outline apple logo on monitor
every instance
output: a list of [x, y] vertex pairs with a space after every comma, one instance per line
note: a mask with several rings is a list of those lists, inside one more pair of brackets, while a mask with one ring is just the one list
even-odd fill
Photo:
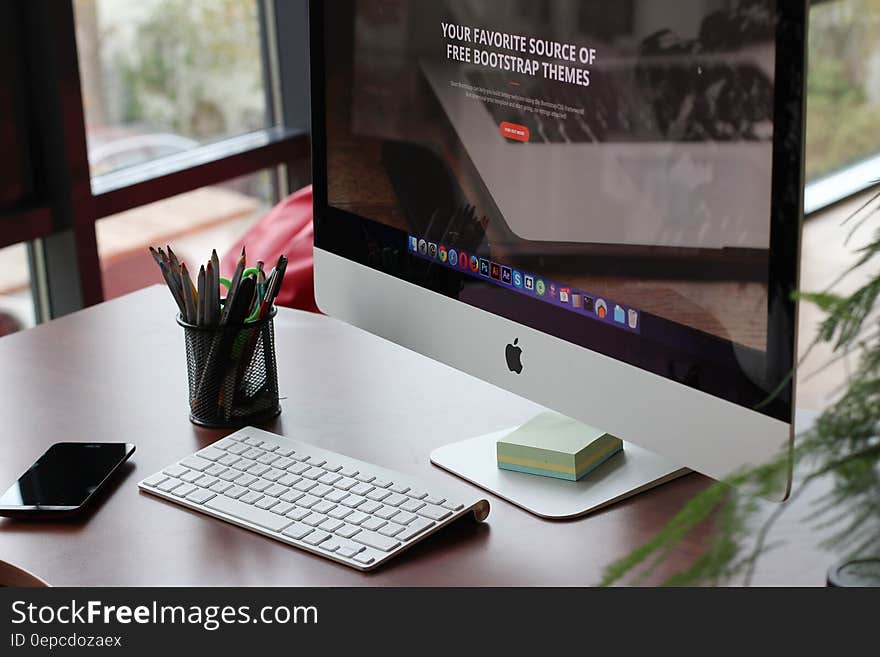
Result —
[[516, 339], [513, 344], [508, 344], [506, 350], [506, 359], [509, 370], [518, 375], [522, 374], [523, 370], [522, 357], [522, 349], [518, 345], [519, 340]]

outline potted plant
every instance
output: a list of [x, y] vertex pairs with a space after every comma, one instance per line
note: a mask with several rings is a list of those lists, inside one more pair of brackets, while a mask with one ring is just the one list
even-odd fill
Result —
[[[824, 292], [797, 295], [800, 301], [816, 304], [826, 316], [807, 354], [820, 344], [832, 344], [834, 361], [852, 356], [859, 363], [834, 401], [820, 416], [812, 428], [797, 437], [792, 457], [798, 483], [794, 496], [801, 496], [819, 480], [831, 480], [829, 492], [823, 492], [809, 521], [833, 534], [822, 544], [847, 553], [849, 559], [829, 572], [830, 585], [847, 585], [864, 581], [878, 586], [880, 547], [880, 320], [880, 275], [876, 271], [866, 278], [866, 282], [848, 297], [834, 293], [845, 276], [876, 264], [880, 258], [880, 229], [859, 252], [856, 263]], [[735, 475], [727, 481], [714, 483], [685, 505], [655, 537], [606, 569], [602, 584], [609, 585], [623, 581], [639, 569], [643, 577], [663, 561], [668, 552], [705, 521], [712, 520], [717, 528], [705, 549], [690, 566], [667, 579], [667, 585], [751, 583], [758, 558], [768, 549], [767, 538], [770, 530], [789, 506], [779, 505], [767, 518], [759, 518], [766, 505], [759, 502], [762, 493], [769, 494], [787, 477], [792, 463], [787, 453], [758, 468]], [[848, 221], [853, 224], [850, 237], [877, 211], [878, 193]]]

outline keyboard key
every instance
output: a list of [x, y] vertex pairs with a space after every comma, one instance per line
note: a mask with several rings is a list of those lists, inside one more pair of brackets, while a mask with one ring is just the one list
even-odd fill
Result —
[[277, 498], [265, 496], [257, 502], [255, 504], [256, 507], [261, 509], [268, 510], [276, 505], [279, 501]]
[[332, 510], [336, 508], [336, 505], [325, 500], [323, 500], [311, 508], [314, 513], [328, 514]]
[[359, 483], [355, 479], [344, 477], [334, 485], [337, 489], [345, 491], [349, 491]]
[[384, 506], [372, 514], [385, 520], [389, 520], [398, 514], [399, 510], [394, 507]]
[[263, 498], [263, 494], [253, 491], [249, 491], [239, 498], [242, 503], [250, 505], [255, 504], [258, 500]]
[[249, 446], [242, 443], [238, 443], [226, 449], [229, 453], [240, 456], [241, 455], [249, 450]]
[[204, 476], [202, 472], [196, 471], [187, 471], [186, 473], [180, 476], [181, 480], [188, 483], [193, 483]]
[[243, 458], [250, 459], [256, 461], [264, 454], [263, 450], [253, 448], [242, 454]]
[[301, 499], [296, 502], [297, 506], [306, 509], [310, 509], [321, 501], [321, 499], [310, 495], [304, 495]]
[[345, 523], [339, 520], [333, 518], [329, 518], [319, 525], [317, 528], [328, 532], [334, 532], [344, 526]]
[[233, 487], [233, 483], [223, 481], [219, 481], [209, 488], [209, 489], [218, 494], [222, 494], [228, 491]]
[[283, 457], [291, 457], [295, 453], [294, 449], [287, 447], [280, 447], [274, 452]]
[[274, 514], [268, 511], [262, 510], [224, 496], [217, 496], [206, 503], [206, 507], [245, 521], [275, 532], [281, 531], [292, 523], [291, 519]]
[[418, 514], [424, 517], [437, 521], [441, 521], [452, 515], [452, 512], [441, 507], [431, 505], [427, 505], [417, 511]]
[[386, 489], [393, 485], [393, 482], [377, 478], [372, 481], [371, 484], [376, 487]]
[[217, 461], [218, 464], [229, 467], [240, 461], [241, 459], [240, 457], [233, 454], [225, 454], [222, 458]]
[[386, 525], [387, 521], [377, 518], [372, 517], [360, 525], [365, 530], [375, 531]]
[[364, 522], [370, 519], [370, 516], [366, 514], [359, 511], [355, 511], [345, 519], [349, 524], [356, 525], [360, 525]]
[[336, 534], [344, 538], [349, 539], [358, 533], [361, 529], [360, 527], [347, 523], [340, 528], [336, 530]]
[[311, 533], [315, 531], [314, 528], [297, 522], [292, 525], [283, 531], [282, 534], [296, 540], [301, 540]]
[[405, 496], [400, 494], [393, 494], [383, 500], [384, 504], [391, 506], [398, 507], [409, 499]]
[[278, 483], [289, 488], [302, 479], [301, 477], [288, 473], [282, 477], [277, 480], [277, 484]]
[[317, 484], [313, 489], [309, 491], [312, 495], [319, 497], [323, 497], [334, 490], [330, 487], [323, 484]]
[[319, 467], [323, 466], [327, 461], [319, 457], [311, 456], [306, 462], [311, 465], [315, 467]]
[[318, 485], [315, 481], [304, 479], [293, 485], [293, 488], [299, 491], [304, 492], [308, 492], [313, 488]]
[[212, 445], [217, 448], [222, 450], [226, 450], [238, 443], [230, 438], [224, 438]]
[[368, 484], [362, 483], [358, 483], [349, 490], [352, 494], [363, 496], [375, 489], [374, 487]]
[[394, 522], [404, 525], [408, 525], [417, 519], [416, 515], [406, 512], [400, 512], [394, 516]]
[[209, 476], [205, 476], [196, 482], [199, 487], [204, 488], [210, 488], [214, 485], [220, 481], [215, 477]]
[[381, 503], [373, 501], [366, 501], [357, 508], [365, 513], [369, 514], [373, 514], [377, 511], [382, 508], [383, 505]]
[[171, 492], [171, 494], [178, 497], [184, 498], [190, 494], [198, 489], [194, 484], [185, 483], [180, 486], [175, 488]]
[[238, 499], [249, 491], [245, 488], [237, 485], [233, 485], [229, 490], [225, 491], [225, 495], [233, 499]]
[[227, 455], [224, 451], [223, 451], [214, 447], [208, 447], [196, 453], [201, 458], [211, 461], [217, 461]]
[[310, 545], [317, 546], [327, 539], [331, 538], [331, 535], [325, 532], [318, 530], [316, 530], [305, 537], [302, 541]]
[[464, 505], [459, 503], [451, 502], [448, 501], [442, 504], [443, 507], [454, 512], [458, 512], [464, 509]]
[[265, 465], [259, 464], [255, 464], [249, 468], [246, 472], [253, 475], [260, 477], [264, 474], [270, 470], [270, 467]]
[[274, 497], [279, 497], [290, 489], [286, 487], [278, 484], [272, 484], [269, 488], [265, 490], [265, 494]]
[[358, 470], [351, 468], [344, 467], [337, 472], [344, 477], [353, 478], [360, 474]]
[[318, 479], [319, 483], [332, 486], [343, 478], [340, 475], [333, 473], [326, 473]]
[[296, 490], [289, 490], [279, 497], [283, 502], [295, 503], [306, 495], [306, 494]]
[[365, 551], [358, 554], [354, 557], [354, 560], [364, 565], [371, 565], [378, 560], [377, 554], [371, 551]]
[[190, 470], [179, 465], [173, 465], [165, 468], [163, 472], [167, 475], [171, 477], [179, 478]]
[[203, 471], [212, 465], [212, 462], [208, 461], [197, 456], [194, 455], [180, 461], [180, 465], [193, 470]]
[[337, 539], [333, 537], [329, 539], [320, 544], [321, 549], [331, 553], [336, 551], [341, 547]]
[[378, 488], [366, 494], [367, 498], [374, 501], [380, 502], [393, 494], [388, 491], [384, 489]]
[[296, 521], [301, 521], [305, 518], [309, 516], [311, 512], [307, 509], [297, 508], [295, 507], [289, 511], [285, 516]]
[[167, 475], [159, 473], [150, 477], [149, 477], [143, 481], [144, 485], [152, 487], [156, 487], [160, 484], [168, 479]]
[[278, 469], [273, 467], [267, 472], [262, 475], [262, 477], [268, 480], [274, 482], [284, 477], [289, 475], [283, 470]]
[[296, 452], [290, 457], [297, 461], [302, 462], [307, 462], [310, 457], [310, 455], [299, 452]]
[[328, 517], [322, 514], [312, 513], [303, 520], [304, 523], [311, 526], [316, 527], [324, 522]]
[[406, 493], [411, 489], [407, 486], [402, 484], [393, 484], [390, 488], [391, 491], [395, 493], [402, 494]]
[[285, 515], [291, 511], [294, 507], [294, 505], [290, 503], [279, 501], [275, 506], [271, 507], [271, 511], [279, 515]]
[[258, 463], [266, 465], [273, 465], [280, 457], [275, 454], [267, 452], [261, 456], [257, 459]]
[[312, 480], [316, 480], [320, 478], [326, 472], [322, 469], [317, 467], [313, 467], [308, 470], [301, 475], [308, 479]]
[[160, 491], [168, 493], [184, 483], [180, 480], [172, 477], [167, 479], [155, 487]]
[[261, 492], [261, 493], [265, 491], [273, 485], [272, 483], [266, 480], [262, 479], [258, 479], [252, 483], [247, 487], [254, 491]]
[[285, 457], [279, 457], [272, 465], [276, 468], [285, 470], [296, 462], [294, 460]]
[[310, 469], [310, 466], [301, 463], [297, 463], [287, 468], [288, 472], [289, 472], [295, 475], [300, 475]]
[[324, 463], [321, 467], [326, 470], [332, 473], [337, 473], [344, 468], [343, 466], [338, 464], [332, 463]]
[[232, 467], [240, 471], [245, 472], [250, 468], [259, 464], [255, 461], [251, 459], [243, 458]]
[[251, 437], [245, 437], [242, 442], [253, 447], [257, 447], [261, 446], [264, 442], [260, 439]]
[[273, 452], [279, 448], [277, 444], [269, 440], [264, 440], [260, 446], [264, 450], [268, 452]]
[[408, 496], [417, 500], [422, 500], [427, 497], [428, 497], [428, 493], [423, 491], [417, 490], [411, 490], [406, 493]]
[[215, 463], [204, 471], [204, 473], [210, 476], [218, 476], [223, 473], [227, 470], [226, 466], [222, 465], [218, 463]]
[[388, 524], [379, 530], [379, 534], [389, 537], [393, 537], [399, 534], [404, 531], [405, 527], [393, 522], [389, 522]]
[[342, 490], [334, 490], [324, 496], [324, 499], [330, 502], [337, 504], [346, 498], [349, 494]]
[[428, 504], [439, 506], [446, 502], [446, 498], [429, 496], [423, 500]]
[[229, 469], [224, 472], [216, 476], [225, 481], [234, 481], [243, 474], [234, 469]]
[[422, 502], [411, 499], [401, 505], [401, 509], [408, 512], [416, 512], [426, 505]]
[[342, 504], [348, 507], [357, 509], [359, 506], [367, 502], [366, 498], [360, 496], [354, 495], [350, 495], [342, 501]]
[[234, 481], [234, 483], [244, 486], [249, 486], [253, 483], [259, 479], [253, 475], [247, 474], [240, 474]]
[[383, 552], [389, 552], [399, 546], [400, 542], [391, 538], [386, 537], [371, 531], [361, 531], [351, 539], [354, 541]]
[[356, 512], [353, 510], [344, 506], [338, 506], [328, 512], [328, 515], [332, 518], [342, 520]]
[[375, 479], [375, 476], [370, 475], [361, 473], [362, 474], [358, 474], [355, 478], [359, 481], [366, 483], [370, 483], [371, 482]]
[[402, 541], [407, 541], [419, 535], [431, 527], [435, 526], [435, 522], [425, 519], [420, 518], [408, 525], [404, 531], [396, 536], [396, 538]]

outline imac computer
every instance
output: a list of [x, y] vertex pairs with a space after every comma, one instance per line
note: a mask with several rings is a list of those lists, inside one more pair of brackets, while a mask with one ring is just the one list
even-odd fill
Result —
[[[806, 3], [802, 0], [312, 0], [311, 13], [316, 297], [324, 312], [539, 403], [571, 421], [596, 427], [625, 441], [625, 450], [576, 484], [497, 469], [494, 444], [505, 435], [469, 436], [430, 455], [433, 463], [543, 517], [558, 518], [580, 516], [692, 470], [719, 480], [790, 450], [792, 440], [797, 309], [791, 293], [797, 289], [802, 215]], [[790, 480], [777, 493], [780, 501], [789, 494]]]

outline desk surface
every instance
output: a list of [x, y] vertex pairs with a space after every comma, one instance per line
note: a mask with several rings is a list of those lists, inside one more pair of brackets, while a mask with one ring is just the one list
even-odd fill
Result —
[[[460, 522], [368, 576], [139, 492], [136, 481], [230, 433], [202, 430], [189, 424], [183, 336], [173, 319], [173, 304], [166, 290], [156, 287], [1, 340], [0, 415], [3, 419], [0, 485], [8, 485], [50, 445], [59, 441], [128, 441], [138, 446], [125, 475], [88, 516], [76, 522], [47, 523], [0, 520], [0, 558], [55, 585], [167, 586], [346, 586], [521, 585], [582, 586], [597, 583], [605, 566], [648, 539], [694, 494], [706, 487], [707, 479], [694, 474], [584, 519], [560, 523], [541, 520], [489, 495], [492, 511], [487, 523]], [[532, 403], [346, 325], [324, 317], [282, 309], [276, 323], [283, 415], [266, 429], [385, 466], [464, 489], [470, 486], [429, 465], [429, 452], [441, 445], [524, 422], [543, 409]], [[757, 584], [823, 585], [826, 570], [836, 558], [813, 547], [819, 539], [798, 519], [808, 513], [806, 495], [783, 518], [770, 540], [786, 540], [787, 546], [769, 554], [758, 564]], [[674, 553], [668, 567], [686, 565], [712, 530], [708, 526]]]

